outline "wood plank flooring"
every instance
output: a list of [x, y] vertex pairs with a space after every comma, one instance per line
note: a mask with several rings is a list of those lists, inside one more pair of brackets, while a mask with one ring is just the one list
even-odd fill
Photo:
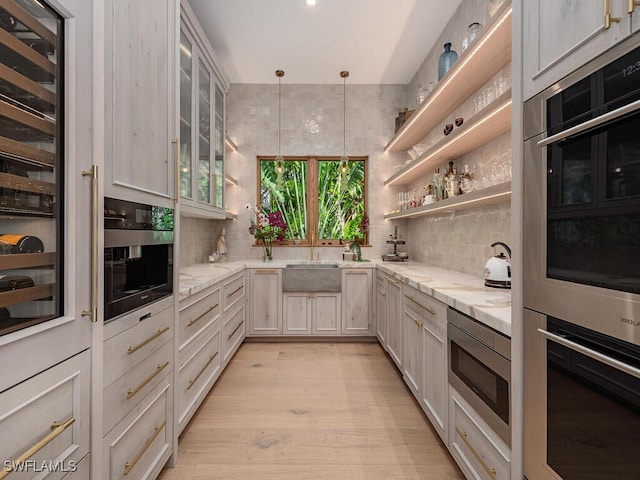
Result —
[[317, 480], [331, 479], [378, 480], [443, 480], [464, 478], [387, 356], [378, 343], [244, 343], [180, 437], [177, 466], [162, 471], [159, 480], [274, 479]]

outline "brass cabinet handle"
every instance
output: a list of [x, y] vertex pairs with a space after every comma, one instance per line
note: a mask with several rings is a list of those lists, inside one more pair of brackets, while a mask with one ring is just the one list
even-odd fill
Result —
[[415, 321], [415, 322], [418, 327], [422, 328], [424, 326], [423, 322], [422, 322], [418, 320]]
[[186, 390], [190, 390], [195, 383], [196, 383], [199, 378], [209, 366], [211, 363], [217, 356], [219, 352], [214, 353], [216, 354], [210, 356], [209, 359], [203, 367], [194, 378], [190, 380], [188, 385]]
[[227, 298], [231, 297], [232, 296], [236, 293], [243, 289], [244, 287], [244, 285], [242, 285], [235, 290], [229, 294], [227, 294]]
[[473, 446], [472, 446], [467, 437], [468, 436], [467, 432], [463, 431], [456, 427], [456, 431], [460, 436], [466, 445], [479, 462], [490, 477], [495, 480], [497, 473], [495, 468], [490, 468], [481, 456]]
[[277, 273], [278, 271], [274, 269], [256, 269], [255, 272], [257, 274], [270, 274]]
[[400, 282], [392, 279], [390, 278], [388, 278], [388, 282], [389, 282], [395, 285], [400, 285]]
[[640, 0], [628, 0], [628, 14], [632, 14], [634, 12], [635, 6], [640, 6]]
[[93, 164], [90, 171], [82, 171], [82, 176], [91, 176], [91, 269], [91, 302], [90, 311], [81, 311], [81, 316], [90, 316], [92, 322], [98, 322], [98, 291], [99, 281], [98, 276], [99, 262], [98, 239], [99, 232], [98, 211], [99, 196], [98, 183], [98, 166]]
[[53, 440], [62, 433], [75, 422], [75, 418], [72, 417], [64, 422], [53, 422], [50, 427], [54, 430], [48, 434], [34, 445], [13, 461], [10, 461], [0, 473], [0, 479], [3, 479], [8, 476], [11, 472], [15, 471], [18, 466], [22, 464], [51, 442]]
[[423, 305], [417, 301], [412, 297], [408, 295], [405, 295], [405, 299], [406, 298], [411, 301], [415, 304], [419, 306], [423, 309], [427, 311], [429, 313], [434, 316], [436, 315], [435, 310], [429, 307], [427, 307]]
[[237, 332], [239, 328], [243, 325], [244, 321], [242, 321], [228, 336], [228, 339], [231, 339], [236, 332]]
[[127, 352], [129, 355], [133, 353], [141, 348], [161, 335], [169, 330], [171, 328], [168, 326], [165, 327], [157, 330], [157, 332], [147, 339], [135, 346], [129, 346]]
[[604, 29], [609, 29], [611, 26], [611, 22], [617, 23], [621, 21], [621, 17], [612, 17], [611, 14], [611, 0], [605, 0], [604, 5]]
[[153, 435], [149, 439], [142, 448], [136, 456], [133, 461], [125, 463], [124, 472], [124, 476], [128, 475], [135, 466], [140, 459], [148, 449], [166, 425], [166, 420], [161, 424], [155, 426]]
[[196, 318], [188, 322], [187, 326], [189, 327], [191, 326], [203, 318], [213, 310], [219, 305], [217, 302], [216, 304], [212, 306], [208, 309], [202, 314]]
[[162, 370], [168, 366], [170, 362], [167, 361], [163, 364], [158, 365], [155, 371], [150, 375], [137, 387], [133, 389], [129, 389], [127, 393], [127, 399], [131, 399], [133, 397], [158, 375]]

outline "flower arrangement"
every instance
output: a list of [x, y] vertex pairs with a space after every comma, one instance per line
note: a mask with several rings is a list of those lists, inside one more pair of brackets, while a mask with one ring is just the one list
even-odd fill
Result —
[[285, 221], [281, 211], [275, 211], [267, 214], [257, 207], [246, 204], [245, 208], [250, 209], [256, 217], [250, 219], [249, 233], [258, 241], [262, 243], [264, 251], [263, 260], [272, 260], [272, 249], [274, 241], [284, 241], [288, 227]]

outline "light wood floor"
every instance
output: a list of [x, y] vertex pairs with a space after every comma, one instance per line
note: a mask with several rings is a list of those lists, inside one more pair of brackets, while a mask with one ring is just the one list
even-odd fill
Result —
[[180, 437], [177, 467], [163, 470], [159, 480], [260, 479], [318, 479], [398, 480], [403, 479], [440, 480], [464, 478], [387, 356], [377, 343], [244, 343]]

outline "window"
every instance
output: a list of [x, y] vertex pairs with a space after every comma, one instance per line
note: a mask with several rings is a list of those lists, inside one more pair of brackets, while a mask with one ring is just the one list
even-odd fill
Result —
[[366, 157], [350, 157], [344, 172], [339, 157], [285, 157], [283, 164], [280, 182], [278, 178], [277, 167], [274, 157], [258, 157], [258, 195], [260, 206], [266, 213], [281, 211], [288, 226], [285, 239], [288, 244], [340, 245], [342, 239], [362, 238], [363, 243], [367, 242], [366, 232], [361, 229], [363, 219], [366, 215], [367, 171]]

